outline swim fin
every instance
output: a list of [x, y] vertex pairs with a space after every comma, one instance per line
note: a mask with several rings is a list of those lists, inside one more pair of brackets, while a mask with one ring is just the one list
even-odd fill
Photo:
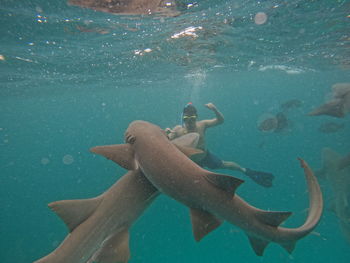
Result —
[[266, 187], [270, 187], [272, 186], [272, 182], [274, 178], [274, 175], [270, 173], [259, 171], [257, 171], [247, 168], [245, 174], [258, 184], [263, 186]]

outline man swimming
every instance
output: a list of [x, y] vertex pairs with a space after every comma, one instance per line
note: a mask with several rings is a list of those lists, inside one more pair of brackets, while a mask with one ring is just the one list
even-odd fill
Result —
[[238, 164], [232, 161], [226, 161], [222, 160], [218, 157], [212, 153], [206, 148], [205, 137], [205, 132], [207, 128], [222, 124], [224, 120], [223, 114], [217, 110], [216, 106], [212, 103], [204, 104], [207, 108], [213, 111], [216, 116], [214, 119], [204, 120], [197, 121], [198, 114], [196, 109], [192, 103], [188, 103], [185, 107], [182, 114], [182, 125], [176, 125], [173, 129], [167, 128], [165, 130], [167, 133], [170, 140], [177, 138], [191, 132], [197, 132], [200, 136], [197, 148], [202, 150], [206, 152], [205, 157], [196, 163], [203, 167], [207, 167], [211, 169], [227, 169], [236, 171], [240, 171], [249, 177], [257, 183], [265, 187], [271, 187], [274, 176], [270, 173], [252, 170], [252, 169], [242, 167]]

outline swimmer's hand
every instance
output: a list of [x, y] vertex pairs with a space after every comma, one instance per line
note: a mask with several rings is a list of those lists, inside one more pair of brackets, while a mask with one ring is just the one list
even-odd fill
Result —
[[175, 131], [169, 128], [167, 128], [164, 130], [167, 134], [174, 133]]
[[174, 139], [175, 133], [176, 133], [175, 130], [169, 129], [171, 128], [168, 128], [164, 129], [164, 130], [167, 135], [167, 136], [170, 140]]
[[206, 107], [211, 110], [216, 110], [216, 106], [212, 103], [208, 103], [204, 105], [206, 106]]

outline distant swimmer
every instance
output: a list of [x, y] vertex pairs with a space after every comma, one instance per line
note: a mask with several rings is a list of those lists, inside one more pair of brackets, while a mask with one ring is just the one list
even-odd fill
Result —
[[227, 169], [236, 171], [240, 171], [249, 177], [257, 183], [265, 187], [271, 187], [274, 176], [270, 173], [258, 171], [243, 167], [236, 163], [232, 161], [226, 161], [222, 160], [206, 148], [205, 137], [205, 132], [207, 128], [216, 126], [222, 124], [224, 120], [223, 114], [219, 111], [213, 103], [209, 103], [205, 105], [206, 107], [214, 112], [216, 116], [214, 119], [204, 120], [197, 121], [198, 113], [197, 115], [197, 110], [192, 103], [188, 103], [183, 110], [182, 116], [182, 120], [183, 124], [175, 126], [173, 129], [167, 128], [165, 130], [168, 134], [169, 139], [172, 140], [179, 137], [191, 132], [197, 132], [200, 136], [197, 148], [202, 150], [206, 153], [202, 159], [196, 161], [198, 165], [212, 169]]
[[258, 123], [258, 129], [263, 132], [275, 132], [277, 133], [285, 131], [289, 126], [289, 121], [284, 113], [280, 112], [275, 115], [270, 115], [265, 118]]

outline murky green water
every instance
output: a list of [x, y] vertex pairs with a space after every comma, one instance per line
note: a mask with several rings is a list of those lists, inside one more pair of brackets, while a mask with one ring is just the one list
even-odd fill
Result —
[[[343, 119], [331, 117], [310, 117], [305, 114], [330, 98], [331, 87], [334, 83], [349, 82], [350, 1], [215, 1], [182, 2], [181, 15], [176, 17], [137, 17], [113, 15], [66, 5], [65, 1], [50, 2], [37, 0], [23, 1], [1, 0], [0, 82], [0, 95], [0, 194], [2, 202], [0, 217], [0, 228], [1, 261], [8, 263], [32, 262], [52, 251], [67, 234], [66, 228], [59, 218], [47, 208], [47, 203], [57, 200], [94, 197], [107, 189], [126, 172], [113, 163], [91, 154], [89, 148], [96, 145], [122, 143], [124, 132], [130, 122], [137, 119], [150, 121], [164, 128], [178, 125], [183, 106], [190, 100], [197, 106], [200, 118], [212, 118], [213, 114], [203, 105], [212, 101], [225, 116], [225, 123], [207, 131], [208, 148], [224, 159], [237, 161], [243, 166], [272, 172], [276, 177], [273, 188], [265, 189], [238, 173], [221, 171], [247, 180], [238, 190], [238, 194], [255, 206], [264, 209], [293, 211], [293, 215], [284, 226], [296, 227], [302, 224], [307, 214], [308, 200], [303, 173], [296, 159], [303, 156], [315, 171], [322, 166], [321, 149], [329, 146], [341, 154], [349, 153], [349, 115]], [[261, 259], [255, 255], [245, 234], [234, 226], [226, 223], [197, 244], [193, 239], [188, 209], [165, 196], [160, 196], [131, 229], [131, 262], [319, 262], [347, 262], [350, 258], [349, 246], [340, 230], [337, 217], [327, 209], [314, 233], [299, 241], [291, 256], [276, 244], [270, 245]], [[302, 106], [288, 110], [289, 127], [283, 133], [263, 133], [257, 128], [264, 116], [279, 113], [281, 104], [292, 99], [299, 99]], [[327, 122], [344, 123], [344, 128], [332, 133], [321, 133], [318, 127]], [[254, 23], [254, 15], [263, 11], [267, 16], [267, 21], [260, 25]], [[327, 206], [332, 195], [326, 182], [321, 181]]]

